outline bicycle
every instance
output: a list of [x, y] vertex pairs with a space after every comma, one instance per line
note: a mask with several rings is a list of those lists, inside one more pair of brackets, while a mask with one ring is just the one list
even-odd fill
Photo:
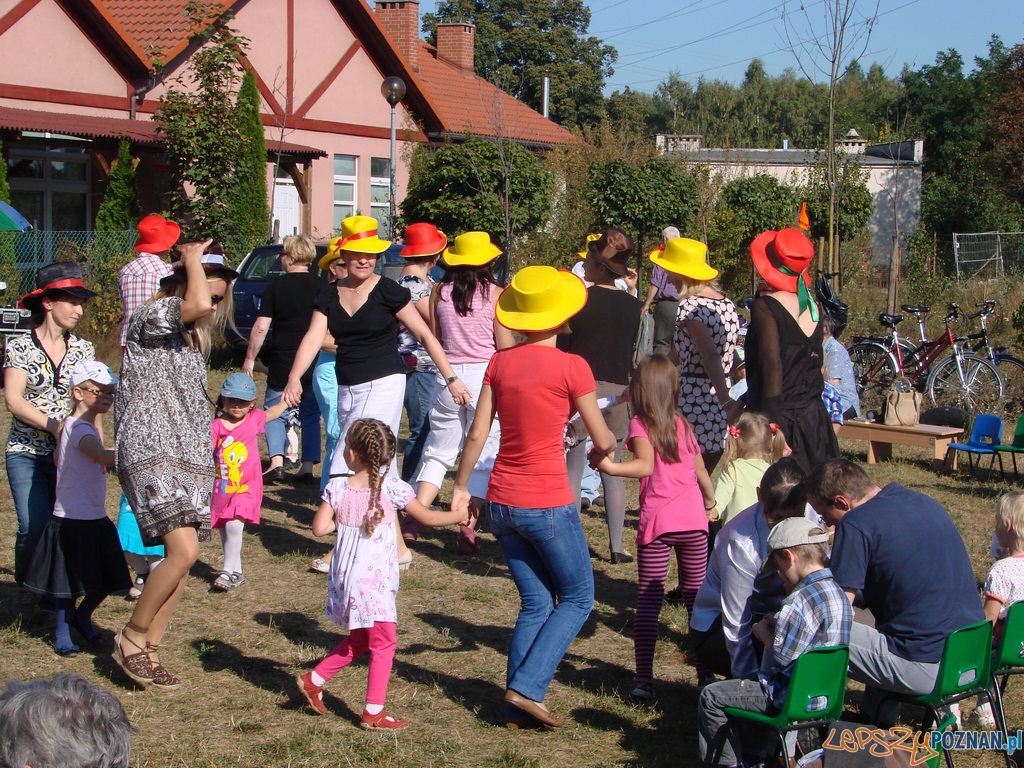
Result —
[[863, 409], [880, 409], [888, 392], [899, 379], [909, 379], [908, 390], [912, 386], [927, 394], [935, 406], [952, 406], [974, 413], [995, 412], [1003, 398], [1003, 382], [998, 370], [992, 362], [965, 350], [953, 334], [950, 325], [960, 317], [959, 304], [951, 303], [944, 319], [945, 333], [933, 341], [924, 339], [924, 317], [931, 308], [904, 305], [904, 309], [917, 316], [922, 332], [922, 343], [908, 350], [906, 339], [902, 345], [896, 326], [905, 319], [902, 315], [879, 314], [879, 322], [889, 330], [888, 336], [861, 339], [849, 347]]
[[1002, 417], [1014, 420], [1024, 411], [1024, 362], [1008, 353], [1005, 347], [993, 347], [988, 336], [987, 325], [987, 318], [993, 314], [998, 301], [989, 299], [974, 305], [979, 311], [967, 316], [968, 320], [978, 319], [981, 331], [963, 337], [965, 341], [978, 341], [971, 349], [971, 351], [991, 361], [997, 368], [1002, 379], [1004, 396], [1002, 406]]

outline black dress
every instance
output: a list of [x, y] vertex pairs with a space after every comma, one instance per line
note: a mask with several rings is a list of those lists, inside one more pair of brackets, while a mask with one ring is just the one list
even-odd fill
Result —
[[751, 322], [746, 341], [747, 380], [748, 384], [747, 409], [762, 413], [781, 427], [797, 461], [807, 474], [820, 462], [839, 457], [838, 443], [822, 398], [823, 330], [820, 322], [808, 338], [796, 320], [773, 296], [762, 296], [756, 299], [751, 309]]

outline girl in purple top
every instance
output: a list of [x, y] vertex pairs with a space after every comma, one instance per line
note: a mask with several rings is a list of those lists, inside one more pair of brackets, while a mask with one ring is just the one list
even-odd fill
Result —
[[659, 617], [671, 551], [675, 551], [683, 600], [689, 614], [706, 571], [708, 539], [708, 520], [717, 518], [713, 488], [692, 429], [686, 419], [680, 417], [675, 408], [679, 393], [679, 377], [674, 365], [666, 356], [654, 355], [641, 362], [630, 383], [629, 394], [634, 415], [629, 425], [628, 446], [636, 458], [628, 462], [616, 463], [608, 456], [597, 465], [600, 471], [613, 476], [640, 478], [640, 516], [637, 539], [637, 557], [639, 576], [637, 607], [634, 628], [636, 686], [632, 695], [640, 699], [654, 698], [653, 662]]

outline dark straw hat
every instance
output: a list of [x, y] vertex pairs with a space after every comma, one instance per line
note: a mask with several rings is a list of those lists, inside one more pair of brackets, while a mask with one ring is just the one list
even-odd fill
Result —
[[84, 286], [80, 264], [72, 262], [56, 262], [41, 267], [36, 274], [37, 288], [25, 295], [18, 303], [19, 307], [34, 311], [39, 308], [41, 300], [45, 295], [60, 292], [66, 293], [82, 299], [88, 299], [99, 295]]

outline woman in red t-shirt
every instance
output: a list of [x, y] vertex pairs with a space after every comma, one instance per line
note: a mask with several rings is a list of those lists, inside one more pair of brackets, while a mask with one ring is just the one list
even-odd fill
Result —
[[527, 337], [523, 343], [495, 353], [485, 373], [474, 421], [467, 438], [455, 482], [451, 509], [468, 511], [470, 496], [467, 483], [486, 441], [495, 414], [501, 424], [502, 438], [489, 483], [486, 507], [492, 530], [498, 540], [521, 597], [521, 608], [512, 636], [507, 667], [505, 720], [508, 727], [560, 727], [565, 719], [550, 712], [543, 703], [555, 669], [591, 611], [594, 595], [593, 574], [587, 545], [569, 484], [563, 445], [566, 424], [577, 409], [595, 444], [590, 458], [594, 463], [613, 453], [617, 444], [598, 410], [593, 374], [584, 359], [555, 348], [556, 336], [567, 329], [566, 323], [587, 301], [586, 285], [574, 275], [546, 266], [530, 266], [519, 272], [499, 299], [495, 313], [500, 324]]

